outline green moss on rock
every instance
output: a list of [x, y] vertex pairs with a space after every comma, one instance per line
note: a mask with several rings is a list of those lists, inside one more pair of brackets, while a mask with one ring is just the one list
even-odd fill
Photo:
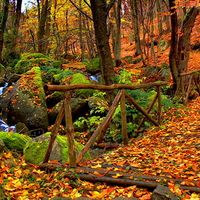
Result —
[[[77, 73], [73, 75], [71, 80], [70, 83], [71, 84], [87, 84], [91, 83], [87, 78], [87, 77], [80, 73]], [[90, 89], [79, 89], [79, 90], [75, 92], [75, 96], [83, 98], [87, 98], [93, 95], [95, 91], [96, 90]]]
[[[42, 135], [36, 138], [35, 138], [27, 143], [25, 148], [24, 149], [24, 156], [26, 161], [37, 165], [41, 162], [42, 162], [46, 154], [46, 153], [50, 139], [50, 134], [52, 134], [48, 132], [48, 133]], [[64, 163], [69, 161], [68, 150], [68, 144], [67, 137], [59, 135], [57, 135], [49, 160], [57, 160], [60, 162]], [[84, 146], [75, 141], [76, 152], [77, 154], [82, 150]], [[91, 158], [89, 153], [86, 153], [85, 157], [83, 158], [87, 158], [90, 159]]]
[[14, 71], [15, 69], [15, 73], [17, 73], [21, 74], [26, 72], [32, 68], [32, 67], [37, 66], [41, 67], [42, 66], [46, 65], [50, 65], [50, 64], [52, 61], [49, 57], [40, 53], [33, 53], [35, 54], [30, 54], [25, 56], [21, 58], [15, 66]]
[[5, 144], [8, 149], [16, 151], [21, 153], [22, 151], [23, 153], [23, 150], [27, 142], [28, 142], [32, 139], [29, 137], [21, 134], [10, 132], [0, 132], [0, 140], [2, 140]]
[[39, 67], [33, 67], [33, 68], [20, 78], [17, 83], [18, 87], [9, 104], [9, 114], [10, 112], [9, 119], [12, 124], [15, 124], [19, 122], [25, 123], [28, 128], [42, 128], [46, 130], [48, 126], [48, 120], [46, 103], [45, 94], [43, 87], [43, 83], [41, 77], [41, 71]]
[[91, 74], [95, 74], [99, 72], [100, 72], [100, 66], [99, 62], [100, 64], [99, 58], [93, 58], [95, 59], [91, 59], [86, 65], [86, 68], [87, 72]]

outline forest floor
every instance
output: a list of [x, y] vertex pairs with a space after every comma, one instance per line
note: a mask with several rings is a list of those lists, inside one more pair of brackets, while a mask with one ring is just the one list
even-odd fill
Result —
[[[139, 178], [143, 176], [157, 177], [153, 182], [163, 184], [169, 187], [171, 191], [183, 200], [196, 200], [200, 199], [200, 195], [196, 192], [188, 191], [187, 187], [200, 188], [200, 97], [199, 97], [178, 108], [173, 108], [163, 114], [164, 123], [159, 127], [152, 127], [146, 131], [143, 136], [136, 139], [131, 139], [128, 146], [121, 146], [115, 150], [106, 153], [91, 160], [88, 160], [80, 164], [81, 167], [89, 167], [95, 170], [87, 174], [103, 177], [111, 171], [116, 173], [112, 178], [121, 179], [121, 173], [128, 173], [130, 180], [135, 180], [135, 175], [137, 175], [137, 180], [143, 180]], [[23, 157], [11, 152], [7, 152], [0, 156], [1, 167], [0, 172], [0, 198], [11, 199], [40, 199], [45, 196], [50, 199], [55, 196], [70, 197], [74, 199], [81, 196], [93, 199], [112, 199], [116, 197], [135, 197], [142, 200], [146, 200], [151, 199], [152, 191], [132, 185], [133, 186], [120, 186], [101, 183], [96, 180], [96, 183], [80, 180], [77, 175], [78, 181], [72, 180], [66, 177], [67, 169], [57, 169], [52, 172], [47, 173], [36, 166], [31, 164], [25, 163]], [[189, 69], [200, 69], [200, 52], [191, 52], [189, 64]], [[124, 38], [123, 43], [123, 47], [122, 56], [133, 55], [134, 51], [133, 47]], [[159, 58], [158, 63], [168, 63], [168, 50], [162, 52], [158, 52], [157, 57]], [[135, 65], [126, 63], [124, 67], [137, 73], [140, 72], [141, 63]], [[70, 67], [79, 68], [85, 68], [78, 63], [74, 63]], [[99, 173], [100, 170], [104, 170], [104, 174]], [[176, 180], [182, 180], [177, 183]], [[72, 173], [76, 173], [72, 169]]]

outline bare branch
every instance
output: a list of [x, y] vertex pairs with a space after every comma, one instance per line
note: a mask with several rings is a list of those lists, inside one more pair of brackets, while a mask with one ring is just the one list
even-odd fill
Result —
[[72, 5], [80, 12], [88, 18], [93, 21], [93, 19], [88, 15], [84, 12], [81, 10], [83, 9], [81, 9], [71, 0], [69, 0]]

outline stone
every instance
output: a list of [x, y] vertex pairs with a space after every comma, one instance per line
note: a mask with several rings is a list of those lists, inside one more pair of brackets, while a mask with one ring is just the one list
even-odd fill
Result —
[[0, 132], [0, 141], [1, 139], [9, 150], [15, 151], [19, 153], [22, 153], [25, 146], [27, 142], [31, 140], [31, 138], [27, 136], [21, 134], [10, 132]]
[[172, 193], [168, 187], [158, 184], [158, 185], [154, 191], [153, 191], [151, 199], [154, 200], [178, 200], [178, 198]]
[[[30, 130], [41, 128], [45, 130], [48, 128], [48, 117], [46, 103], [45, 94], [43, 86], [43, 84], [41, 76], [41, 71], [39, 67], [33, 67], [32, 69], [25, 74], [18, 80], [16, 85], [14, 87], [10, 86], [8, 90], [9, 92], [7, 95], [5, 91], [5, 93], [4, 97], [6, 97], [2, 99], [2, 103], [6, 98], [8, 101], [8, 108], [4, 107], [5, 113], [7, 110], [7, 118], [8, 124], [16, 124], [19, 122], [24, 123], [28, 128]], [[13, 92], [9, 91], [11, 90], [15, 91]], [[10, 95], [13, 94], [12, 96]]]
[[[50, 139], [50, 132], [48, 132], [44, 134], [34, 138], [27, 143], [23, 151], [26, 162], [32, 163], [37, 165], [41, 162], [42, 162], [46, 154]], [[51, 154], [49, 159], [50, 161], [57, 160], [62, 163], [69, 161], [68, 150], [68, 144], [67, 137], [59, 135], [57, 135], [56, 139], [53, 146]], [[77, 154], [82, 150], [84, 146], [75, 141], [76, 154]], [[86, 153], [85, 156], [86, 160], [87, 158], [89, 159], [91, 158], [89, 153]]]
[[[89, 109], [87, 101], [80, 98], [71, 98], [72, 117], [73, 121], [74, 121], [80, 117], [85, 115], [88, 111]], [[64, 101], [60, 101], [60, 102], [56, 104], [53, 108], [53, 109], [50, 110], [48, 114], [49, 122], [50, 125], [54, 124], [57, 116], [58, 114], [60, 109], [63, 102]], [[64, 119], [63, 117], [62, 125], [63, 124], [65, 124]]]

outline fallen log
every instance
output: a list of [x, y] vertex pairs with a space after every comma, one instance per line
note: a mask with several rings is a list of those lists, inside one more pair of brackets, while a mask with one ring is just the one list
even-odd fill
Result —
[[[80, 180], [92, 182], [103, 182], [109, 184], [119, 185], [124, 186], [128, 186], [137, 185], [138, 187], [151, 188], [153, 189], [157, 187], [158, 184], [160, 184], [160, 181], [164, 180], [167, 185], [168, 180], [169, 181], [173, 181], [176, 183], [180, 184], [185, 181], [183, 180], [185, 179], [175, 179], [167, 177], [149, 176], [145, 176], [145, 175], [130, 173], [132, 174], [115, 171], [110, 171], [106, 169], [96, 169], [85, 167], [77, 167], [72, 169], [76, 170], [75, 171], [76, 175]], [[43, 163], [38, 167], [41, 169], [49, 171], [52, 171], [58, 168], [66, 168], [67, 166], [62, 164], [56, 163]], [[200, 187], [190, 186], [184, 186], [180, 185], [179, 188], [185, 190], [187, 190], [191, 192], [195, 192], [200, 193]], [[70, 171], [66, 171], [65, 176], [69, 178], [69, 179], [73, 179], [74, 174]], [[90, 174], [95, 172], [99, 174], [98, 175], [92, 174]], [[197, 181], [194, 181], [194, 184], [197, 184]], [[114, 177], [116, 176], [117, 178]]]
[[[109, 177], [103, 176], [105, 177], [100, 177], [95, 175], [91, 175], [79, 173], [80, 174], [77, 174], [80, 180], [82, 180], [92, 182], [102, 182], [110, 184], [126, 186], [131, 186], [136, 185], [136, 186], [145, 188], [154, 189], [159, 185], [159, 183], [143, 181], [132, 180], [124, 178], [115, 178]], [[196, 187], [183, 186], [179, 186], [180, 189], [187, 190], [193, 192], [195, 192], [200, 193], [200, 188]], [[68, 178], [71, 178], [71, 175], [67, 173], [64, 175]]]

